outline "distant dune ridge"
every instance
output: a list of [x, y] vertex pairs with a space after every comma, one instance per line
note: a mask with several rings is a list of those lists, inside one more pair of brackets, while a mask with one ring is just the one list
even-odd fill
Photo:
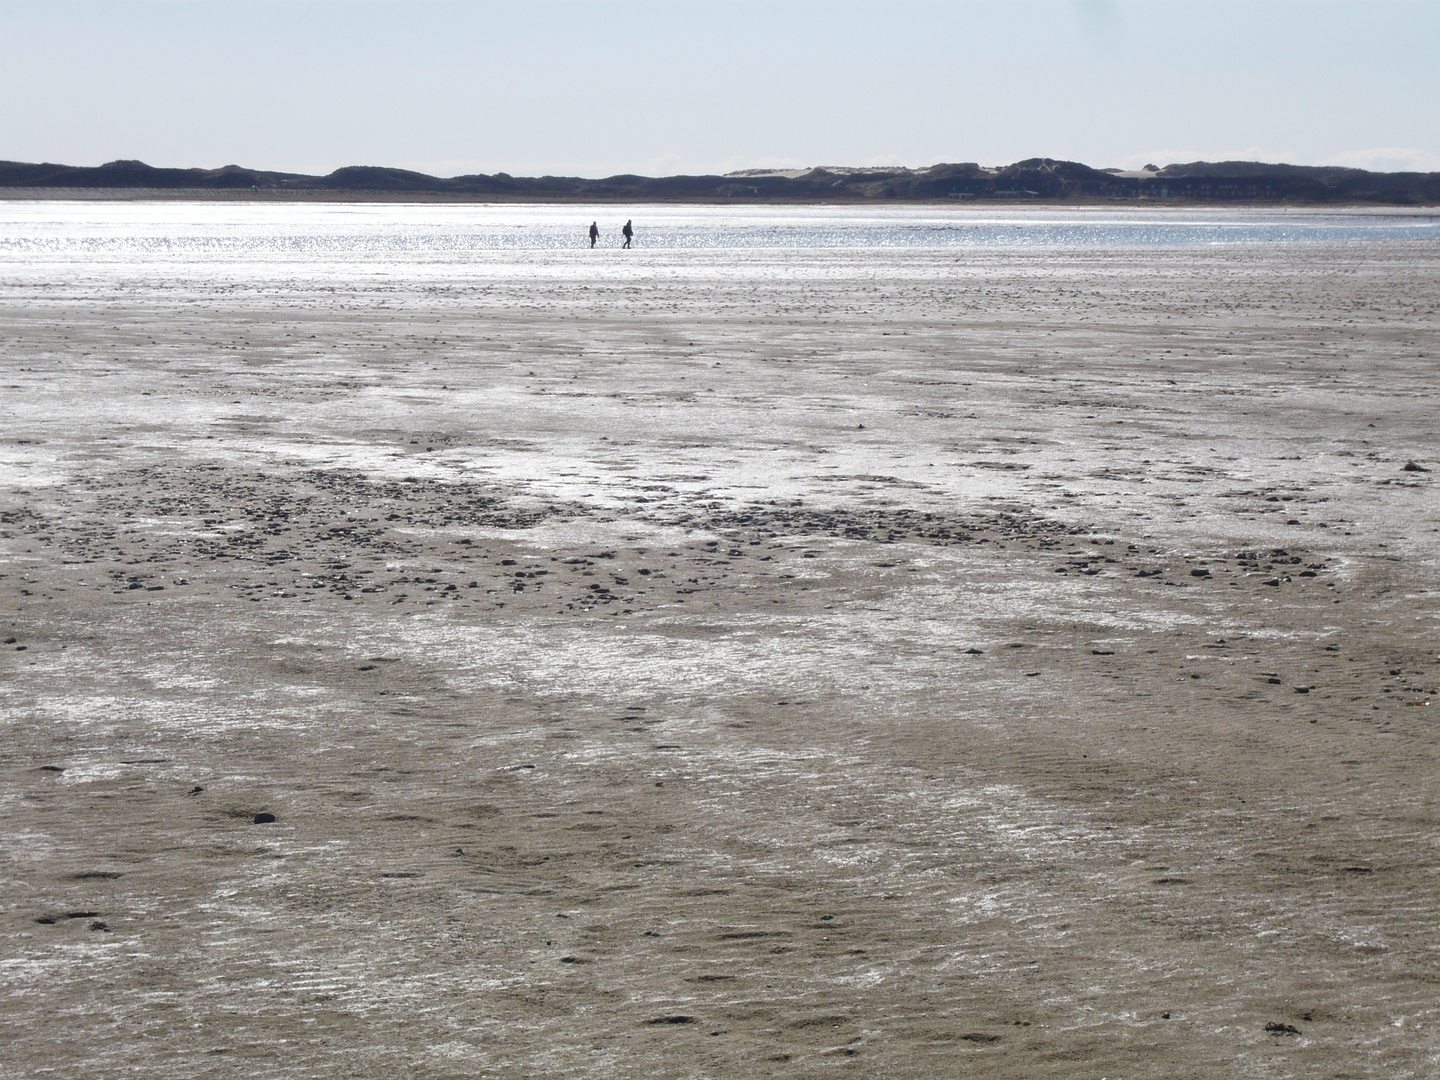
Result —
[[650, 177], [627, 174], [598, 179], [474, 174], [443, 178], [397, 168], [351, 166], [320, 176], [257, 170], [231, 165], [216, 169], [155, 168], [139, 161], [116, 161], [96, 167], [0, 162], [0, 190], [10, 196], [76, 193], [82, 190], [197, 198], [247, 194], [301, 198], [371, 195], [559, 201], [633, 200], [691, 202], [766, 202], [1034, 200], [1175, 200], [1196, 202], [1367, 203], [1382, 205], [1440, 204], [1440, 173], [1383, 173], [1343, 167], [1313, 167], [1251, 162], [1198, 162], [1138, 170], [1096, 169], [1080, 163], [1033, 157], [1004, 167], [984, 168], [975, 163], [941, 164], [922, 169], [821, 167], [801, 170], [747, 170], [721, 175]]

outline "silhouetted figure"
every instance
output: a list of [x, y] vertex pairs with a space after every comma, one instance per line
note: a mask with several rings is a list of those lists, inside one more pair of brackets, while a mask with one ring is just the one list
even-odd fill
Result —
[[631, 243], [634, 234], [631, 221], [628, 219], [621, 231], [625, 239], [622, 247], [627, 249], [631, 247]]
[[588, 234], [589, 236], [591, 249], [595, 247], [599, 236], [599, 232], [597, 223], [592, 221]]

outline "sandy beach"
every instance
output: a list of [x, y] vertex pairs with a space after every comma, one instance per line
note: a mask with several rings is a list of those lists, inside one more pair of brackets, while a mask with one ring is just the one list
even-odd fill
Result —
[[532, 251], [345, 261], [296, 251], [265, 260], [0, 256], [0, 764], [4, 814], [0, 1077], [450, 1077], [1430, 1077], [1440, 1068], [1438, 796], [1440, 792], [1440, 244], [1386, 242], [1009, 250]]

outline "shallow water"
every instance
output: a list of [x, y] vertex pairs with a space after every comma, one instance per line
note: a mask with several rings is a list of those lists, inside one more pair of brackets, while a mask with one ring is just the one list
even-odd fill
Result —
[[624, 219], [636, 221], [636, 248], [680, 250], [773, 248], [806, 249], [1149, 247], [1440, 239], [1440, 214], [1398, 211], [1313, 212], [1292, 210], [1198, 209], [863, 207], [733, 207], [652, 205], [376, 204], [0, 201], [0, 259], [71, 255], [158, 257], [376, 254], [451, 255], [473, 252], [584, 248], [589, 221], [600, 222], [602, 248], [617, 248]]

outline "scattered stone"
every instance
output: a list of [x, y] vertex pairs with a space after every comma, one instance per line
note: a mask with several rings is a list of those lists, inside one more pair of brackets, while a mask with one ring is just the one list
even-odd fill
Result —
[[187, 793], [190, 797], [196, 795], [206, 790], [201, 786], [197, 785], [192, 787], [190, 791]]
[[980, 1044], [991, 1044], [999, 1041], [1001, 1037], [993, 1034], [974, 1032], [963, 1034], [959, 1036], [959, 1040]]
[[1211, 575], [1211, 570], [1204, 568], [1195, 568], [1190, 571], [1190, 576], [1197, 578], [1209, 578]]
[[965, 654], [975, 656], [982, 655], [985, 651], [974, 647], [965, 650]]
[[90, 923], [89, 929], [92, 931], [108, 931], [108, 926], [104, 921], [97, 920]]
[[267, 824], [276, 822], [276, 815], [265, 812], [255, 813], [253, 820], [253, 824]]
[[692, 1016], [680, 1014], [676, 1015], [657, 1017], [646, 1021], [646, 1025], [681, 1025], [694, 1023], [696, 1019]]
[[39, 767], [38, 771], [43, 772], [62, 773], [65, 771], [65, 767], [49, 765]]
[[1419, 465], [1412, 460], [1407, 462], [1402, 468], [1402, 471], [1411, 472], [1418, 472], [1427, 473], [1432, 470]]
[[1274, 1022], [1266, 1023], [1264, 1030], [1267, 1032], [1277, 1036], [1288, 1035], [1300, 1035], [1301, 1031], [1293, 1025]]
[[34, 921], [39, 924], [46, 925], [54, 925], [57, 921], [54, 917], [48, 916], [39, 916], [41, 917], [36, 917]]

